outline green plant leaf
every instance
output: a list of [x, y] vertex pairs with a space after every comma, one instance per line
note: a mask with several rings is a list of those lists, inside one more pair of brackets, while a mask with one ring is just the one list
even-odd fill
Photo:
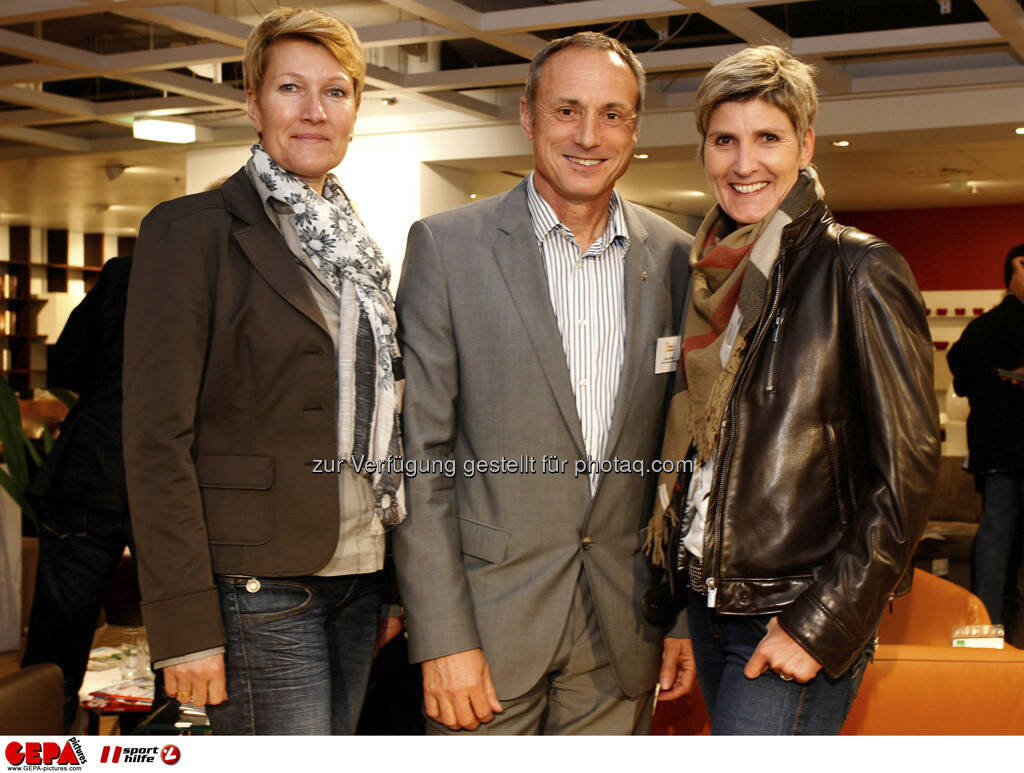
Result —
[[73, 393], [66, 389], [58, 387], [47, 387], [47, 391], [67, 406], [69, 410], [73, 408], [78, 401], [78, 397]]

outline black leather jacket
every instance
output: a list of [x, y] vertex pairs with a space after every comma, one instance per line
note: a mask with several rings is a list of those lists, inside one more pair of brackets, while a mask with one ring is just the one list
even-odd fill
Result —
[[[927, 520], [927, 503], [937, 468], [940, 446], [937, 410], [933, 388], [932, 347], [922, 299], [908, 265], [894, 248], [874, 237], [838, 224], [820, 200], [783, 230], [780, 257], [770, 277], [771, 300], [748, 340], [748, 347], [723, 415], [716, 470], [705, 526], [703, 571], [710, 601], [721, 615], [779, 614], [780, 625], [835, 677], [846, 671], [873, 636], [885, 605], [900, 584]], [[673, 545], [678, 559], [682, 536]]]

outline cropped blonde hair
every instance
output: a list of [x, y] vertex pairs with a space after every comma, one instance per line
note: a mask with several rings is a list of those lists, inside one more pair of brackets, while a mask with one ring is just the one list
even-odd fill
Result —
[[245, 45], [243, 63], [243, 83], [246, 91], [258, 92], [262, 85], [266, 69], [267, 55], [270, 46], [278, 40], [289, 38], [307, 40], [323, 46], [335, 57], [344, 71], [353, 80], [355, 104], [358, 109], [365, 81], [366, 67], [364, 49], [353, 27], [335, 16], [316, 9], [279, 7], [267, 13], [249, 35]]
[[755, 99], [762, 99], [784, 111], [795, 126], [799, 140], [803, 139], [815, 119], [818, 103], [817, 92], [813, 78], [815, 68], [775, 45], [763, 45], [744, 49], [724, 59], [709, 71], [700, 85], [696, 97], [696, 121], [701, 140], [699, 152], [700, 158], [704, 158], [704, 142], [712, 113], [721, 104], [727, 102], [744, 102]]

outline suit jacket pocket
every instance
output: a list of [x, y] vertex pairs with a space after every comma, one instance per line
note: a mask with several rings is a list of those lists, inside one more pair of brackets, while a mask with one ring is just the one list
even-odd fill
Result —
[[506, 556], [511, 533], [503, 529], [474, 521], [460, 516], [458, 520], [461, 534], [463, 553], [491, 563], [500, 563]]
[[273, 535], [273, 508], [274, 458], [259, 456], [201, 456], [196, 459], [195, 467], [202, 500], [210, 544], [247, 545], [259, 545], [267, 543]]

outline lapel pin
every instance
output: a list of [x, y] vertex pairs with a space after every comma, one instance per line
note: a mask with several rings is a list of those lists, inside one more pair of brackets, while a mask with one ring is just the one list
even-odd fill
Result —
[[647, 274], [646, 271], [642, 271], [641, 274], [641, 282], [645, 282], [647, 278]]

